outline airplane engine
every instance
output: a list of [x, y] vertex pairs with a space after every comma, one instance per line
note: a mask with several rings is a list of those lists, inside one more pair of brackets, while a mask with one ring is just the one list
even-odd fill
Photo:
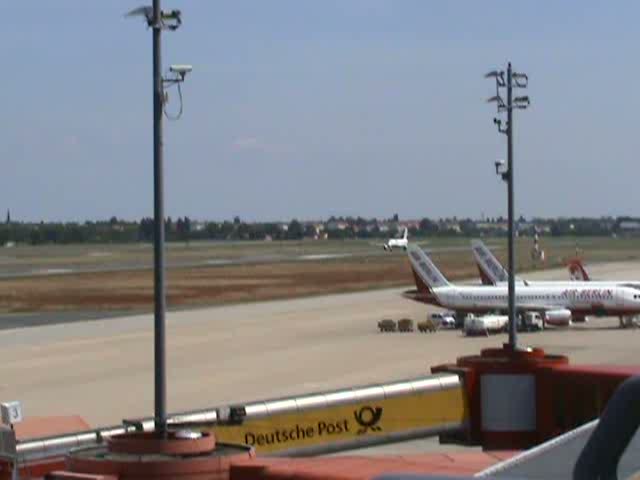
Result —
[[571, 311], [567, 309], [559, 309], [555, 310], [549, 310], [544, 313], [544, 317], [545, 323], [555, 326], [567, 326], [571, 325], [571, 320], [572, 318]]

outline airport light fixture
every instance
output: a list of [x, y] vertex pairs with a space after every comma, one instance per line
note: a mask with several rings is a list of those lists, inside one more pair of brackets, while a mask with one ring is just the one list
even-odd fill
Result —
[[[165, 240], [164, 211], [163, 146], [163, 133], [162, 122], [163, 113], [169, 118], [178, 119], [182, 113], [182, 96], [180, 85], [186, 76], [193, 68], [189, 65], [172, 65], [168, 76], [162, 77], [161, 44], [161, 34], [163, 30], [176, 31], [182, 23], [180, 10], [162, 11], [159, 0], [153, 0], [152, 6], [143, 6], [130, 11], [126, 16], [143, 16], [148, 27], [152, 29], [153, 81], [153, 156], [154, 178], [154, 373], [154, 416], [155, 430], [163, 435], [167, 433], [166, 378], [166, 324], [165, 315], [166, 309], [164, 244]], [[180, 112], [173, 118], [164, 110], [169, 99], [165, 89], [174, 85], [178, 87], [180, 102]]]
[[[514, 217], [513, 132], [513, 110], [518, 109], [526, 109], [530, 104], [529, 96], [513, 96], [514, 89], [525, 89], [528, 85], [528, 78], [526, 74], [513, 71], [510, 61], [506, 71], [496, 70], [487, 73], [484, 77], [494, 79], [496, 88], [496, 94], [488, 99], [487, 102], [496, 104], [498, 115], [506, 113], [506, 120], [496, 117], [493, 121], [499, 132], [507, 136], [507, 164], [502, 159], [495, 162], [496, 173], [507, 183], [508, 189], [508, 296], [509, 330], [509, 344], [513, 350], [518, 349], [517, 340], [517, 329], [515, 295], [515, 224]], [[506, 102], [502, 95], [502, 90], [506, 90]]]

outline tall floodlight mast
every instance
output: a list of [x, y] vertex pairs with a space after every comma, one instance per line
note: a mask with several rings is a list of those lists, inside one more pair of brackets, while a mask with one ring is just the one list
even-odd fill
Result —
[[[499, 132], [507, 135], [507, 164], [505, 169], [504, 161], [495, 161], [496, 173], [507, 183], [508, 189], [508, 302], [509, 328], [509, 344], [512, 349], [517, 349], [517, 330], [515, 296], [515, 252], [514, 195], [513, 124], [513, 109], [526, 109], [530, 104], [528, 96], [513, 96], [514, 89], [523, 89], [528, 87], [528, 76], [523, 73], [513, 72], [510, 61], [507, 67], [505, 79], [505, 72], [496, 70], [486, 74], [484, 78], [494, 78], [496, 87], [496, 94], [486, 101], [497, 104], [498, 116], [506, 112], [507, 117], [505, 126], [503, 126], [503, 120], [497, 117], [493, 119]], [[506, 89], [506, 102], [500, 93]]]
[[164, 435], [167, 431], [166, 382], [166, 335], [165, 322], [166, 301], [165, 297], [164, 252], [165, 231], [164, 223], [163, 150], [163, 114], [167, 97], [164, 86], [177, 85], [180, 98], [180, 109], [176, 119], [182, 114], [182, 97], [180, 86], [185, 76], [192, 69], [190, 65], [174, 65], [170, 67], [170, 74], [166, 77], [162, 77], [161, 44], [161, 34], [163, 30], [176, 30], [181, 24], [181, 14], [179, 10], [161, 11], [160, 0], [153, 0], [152, 6], [143, 6], [130, 11], [126, 16], [143, 16], [147, 24], [152, 30], [153, 65], [152, 69], [153, 87], [153, 157], [154, 183], [154, 370], [155, 374], [154, 389], [154, 418], [156, 431]]

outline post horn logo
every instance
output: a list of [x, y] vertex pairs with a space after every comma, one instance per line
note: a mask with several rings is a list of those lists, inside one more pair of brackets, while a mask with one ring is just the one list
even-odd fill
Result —
[[354, 417], [357, 423], [361, 427], [357, 432], [358, 436], [364, 434], [369, 431], [378, 432], [382, 430], [380, 426], [378, 425], [382, 417], [383, 409], [379, 407], [364, 406], [358, 410], [354, 411]]

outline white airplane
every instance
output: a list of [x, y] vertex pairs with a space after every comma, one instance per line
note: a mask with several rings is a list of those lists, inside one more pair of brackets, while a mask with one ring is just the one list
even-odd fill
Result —
[[[481, 240], [472, 240], [471, 244], [474, 257], [479, 270], [481, 280], [484, 285], [496, 285], [508, 282], [508, 272]], [[526, 284], [528, 283], [516, 276], [516, 283]]]
[[570, 279], [577, 281], [591, 281], [590, 276], [586, 268], [578, 258], [575, 258], [570, 261], [568, 265], [568, 269], [570, 274]]
[[403, 234], [401, 238], [392, 238], [388, 239], [386, 243], [382, 244], [375, 244], [379, 246], [382, 246], [384, 250], [389, 252], [393, 251], [393, 248], [401, 248], [407, 251], [408, 241], [408, 229], [405, 227], [403, 231]]
[[[570, 274], [570, 280], [562, 281], [532, 281], [526, 280], [516, 277], [516, 284], [539, 287], [540, 286], [564, 286], [569, 288], [579, 285], [587, 287], [615, 288], [620, 286], [640, 290], [640, 282], [634, 281], [592, 281], [582, 263], [578, 260], [572, 260], [568, 266]], [[486, 285], [505, 285], [508, 281], [508, 273], [504, 267], [492, 253], [490, 249], [480, 240], [472, 240], [472, 250], [479, 270], [482, 283]], [[631, 326], [637, 323], [636, 317], [620, 316], [620, 326]], [[587, 321], [586, 317], [582, 316], [574, 316], [573, 322], [583, 322]]]
[[[572, 317], [589, 315], [626, 316], [634, 316], [640, 314], [640, 290], [626, 286], [594, 285], [589, 282], [568, 282], [556, 284], [538, 285], [516, 283], [516, 311], [521, 312], [539, 312], [547, 324], [564, 326], [570, 325]], [[504, 312], [508, 310], [508, 286], [504, 283], [493, 286], [462, 286], [450, 284], [422, 249], [414, 245], [408, 245], [408, 255], [419, 292], [433, 304], [459, 312], [475, 313]]]
[[[535, 286], [546, 285], [565, 285], [574, 286], [578, 283], [586, 283], [590, 286], [613, 286], [611, 287], [623, 286], [640, 289], [640, 281], [627, 281], [617, 280], [607, 281], [601, 280], [597, 281], [591, 280], [590, 276], [582, 264], [578, 259], [573, 259], [568, 265], [569, 272], [570, 276], [570, 280], [548, 281], [532, 281], [526, 280], [516, 277], [516, 283]], [[472, 240], [472, 247], [473, 254], [480, 272], [481, 279], [483, 284], [494, 285], [508, 282], [508, 273], [504, 267], [485, 244], [480, 240]]]

